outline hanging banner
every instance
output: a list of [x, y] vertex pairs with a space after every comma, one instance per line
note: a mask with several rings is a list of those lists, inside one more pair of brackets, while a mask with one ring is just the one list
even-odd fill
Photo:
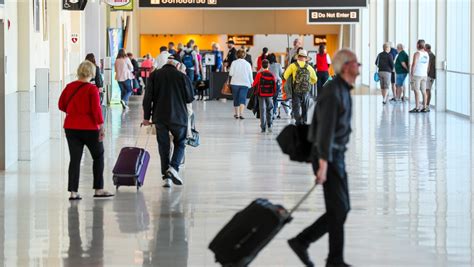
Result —
[[62, 8], [63, 10], [72, 11], [80, 11], [84, 10], [87, 4], [87, 0], [63, 0], [62, 3]]
[[134, 3], [134, 1], [132, 0], [130, 0], [128, 4], [121, 6], [111, 6], [111, 11], [131, 11], [129, 12], [133, 11]]
[[166, 8], [211, 8], [234, 9], [293, 9], [324, 7], [331, 8], [344, 8], [367, 7], [367, 0], [139, 0], [139, 7]]
[[131, 0], [104, 0], [105, 3], [113, 7], [125, 6], [129, 4], [130, 4]]
[[310, 24], [352, 24], [360, 22], [360, 9], [309, 9], [307, 15], [308, 19], [307, 23]]

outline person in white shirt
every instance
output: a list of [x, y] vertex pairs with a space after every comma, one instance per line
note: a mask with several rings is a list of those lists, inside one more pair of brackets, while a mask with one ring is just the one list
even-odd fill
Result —
[[232, 91], [234, 106], [234, 112], [235, 110], [234, 119], [244, 119], [243, 112], [245, 108], [248, 90], [249, 90], [253, 83], [253, 74], [251, 65], [245, 59], [246, 55], [246, 51], [242, 50], [237, 51], [237, 60], [233, 61], [229, 72], [230, 80], [230, 84]]
[[133, 74], [134, 68], [124, 49], [120, 49], [119, 51], [114, 65], [115, 69], [115, 78], [118, 83], [121, 90], [121, 100], [120, 102], [123, 108], [124, 109], [128, 109], [128, 100], [132, 93], [132, 81], [134, 78]]
[[172, 55], [168, 52], [168, 50], [166, 46], [161, 46], [160, 49], [160, 53], [157, 57], [155, 61], [155, 67], [156, 69], [160, 69], [168, 62], [168, 58]]
[[[417, 43], [417, 47], [418, 51], [414, 54], [413, 59], [410, 78], [411, 78], [412, 88], [413, 92], [414, 91], [416, 107], [409, 112], [411, 113], [428, 112], [427, 103], [426, 90], [427, 76], [429, 65], [430, 60], [429, 55], [425, 50], [425, 41], [420, 39]], [[419, 96], [421, 90], [423, 101], [423, 107], [419, 107]]]

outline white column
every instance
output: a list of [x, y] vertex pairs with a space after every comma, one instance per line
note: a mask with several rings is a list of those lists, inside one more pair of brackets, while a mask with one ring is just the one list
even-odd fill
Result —
[[447, 95], [446, 96], [447, 85], [446, 76], [446, 72], [444, 68], [444, 62], [446, 61], [447, 51], [446, 46], [447, 40], [447, 15], [446, 10], [447, 0], [437, 0], [436, 5], [436, 18], [436, 45], [437, 69], [438, 69], [437, 73], [436, 88], [435, 92], [436, 96], [436, 111], [446, 111]]
[[371, 91], [377, 88], [377, 83], [372, 78], [376, 70], [376, 68], [374, 64], [377, 53], [377, 17], [378, 19], [377, 13], [377, 9], [378, 1], [371, 1], [369, 6], [370, 22], [370, 57], [369, 61], [370, 67], [370, 87]]
[[50, 99], [51, 107], [50, 111], [51, 119], [50, 129], [51, 133], [51, 138], [58, 139], [61, 137], [62, 126], [61, 119], [61, 112], [56, 107], [63, 86], [62, 67], [63, 60], [62, 57], [62, 40], [61, 29], [62, 21], [61, 23], [62, 2], [58, 0], [48, 0], [48, 22], [49, 32], [50, 70]]
[[471, 20], [470, 24], [471, 26], [470, 28], [471, 32], [470, 36], [471, 42], [471, 49], [470, 47], [471, 53], [471, 65], [470, 70], [471, 76], [470, 74], [471, 80], [471, 91], [470, 89], [471, 103], [470, 107], [471, 109], [471, 122], [473, 122], [474, 124], [474, 92], [473, 94], [474, 86], [474, 42], [474, 17], [473, 19], [474, 13], [474, 4], [471, 0], [471, 9], [470, 16]]

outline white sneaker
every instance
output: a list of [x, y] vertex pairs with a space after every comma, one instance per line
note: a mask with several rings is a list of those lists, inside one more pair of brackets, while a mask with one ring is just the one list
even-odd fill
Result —
[[165, 179], [163, 181], [163, 187], [166, 188], [170, 188], [172, 183], [171, 179], [169, 178]]
[[168, 168], [167, 173], [168, 177], [171, 177], [172, 182], [176, 185], [183, 185], [183, 182], [180, 176], [179, 175], [178, 171], [171, 167]]

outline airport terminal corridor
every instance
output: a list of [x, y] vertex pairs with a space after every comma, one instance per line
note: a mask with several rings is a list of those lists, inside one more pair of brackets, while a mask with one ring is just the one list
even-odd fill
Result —
[[[201, 136], [201, 144], [198, 148], [187, 147], [182, 175], [185, 185], [162, 188], [156, 136], [139, 127], [142, 120], [141, 97], [134, 96], [130, 103], [130, 110], [124, 113], [119, 105], [109, 107], [106, 121], [105, 158], [105, 188], [115, 193], [111, 171], [122, 146], [146, 146], [152, 157], [144, 185], [138, 192], [135, 187], [120, 187], [113, 199], [92, 199], [91, 157], [88, 151], [84, 152], [79, 191], [84, 200], [69, 202], [66, 190], [69, 156], [65, 138], [51, 140], [38, 148], [31, 162], [20, 162], [0, 175], [0, 266], [160, 266], [173, 267], [196, 266], [218, 266], [207, 247], [214, 236], [234, 214], [261, 196], [290, 209], [314, 182], [310, 165], [291, 162], [281, 151], [274, 138], [290, 121], [284, 112], [281, 120], [276, 120], [273, 133], [260, 134], [259, 123], [247, 110], [243, 121], [233, 119], [231, 101], [194, 101], [197, 128]], [[409, 103], [392, 103], [382, 106], [378, 96], [354, 95], [353, 132], [346, 158], [352, 209], [346, 223], [346, 260], [355, 266], [372, 267], [393, 266], [416, 267], [466, 267], [474, 265], [474, 220], [473, 207], [474, 127], [468, 119], [448, 113], [409, 114]], [[258, 256], [251, 266], [303, 266], [285, 242], [311, 223], [325, 211], [322, 189], [318, 188], [295, 214], [294, 218]], [[308, 249], [317, 266], [324, 266], [327, 248], [327, 236]]]

